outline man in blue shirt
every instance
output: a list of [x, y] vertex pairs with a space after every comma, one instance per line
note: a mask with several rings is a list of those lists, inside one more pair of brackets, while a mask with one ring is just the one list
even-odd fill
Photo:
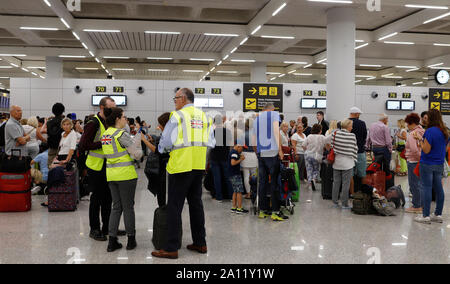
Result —
[[[255, 148], [258, 157], [259, 169], [259, 205], [260, 213], [259, 218], [264, 219], [270, 216], [269, 199], [266, 197], [270, 194], [272, 202], [272, 210], [271, 219], [275, 221], [283, 221], [289, 218], [280, 211], [280, 195], [278, 185], [278, 178], [280, 170], [280, 161], [284, 156], [281, 146], [280, 127], [279, 129], [280, 115], [275, 110], [273, 103], [267, 103], [262, 111], [254, 123], [252, 144]], [[270, 175], [270, 184], [269, 182]]]

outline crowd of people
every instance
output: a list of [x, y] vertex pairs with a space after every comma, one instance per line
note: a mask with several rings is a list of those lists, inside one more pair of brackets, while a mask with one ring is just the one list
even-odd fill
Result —
[[[334, 151], [332, 201], [335, 208], [350, 209], [349, 192], [357, 192], [366, 174], [367, 152], [384, 157], [385, 167], [391, 168], [392, 152], [396, 153], [398, 163], [395, 167], [399, 175], [407, 175], [413, 204], [405, 212], [418, 214], [415, 220], [422, 223], [441, 222], [444, 203], [443, 178], [450, 135], [439, 111], [431, 110], [421, 114], [411, 113], [403, 120], [398, 121], [398, 130], [393, 136], [388, 125], [389, 117], [383, 113], [369, 128], [360, 118], [361, 110], [356, 107], [350, 109], [348, 118], [327, 122], [322, 111], [317, 112], [317, 122], [309, 127], [307, 117], [301, 116], [288, 122], [276, 111], [273, 104], [267, 103], [260, 113], [234, 119], [223, 116], [209, 117], [193, 105], [194, 95], [190, 89], [179, 89], [174, 98], [175, 110], [171, 113], [165, 113], [158, 117], [159, 136], [149, 136], [150, 126], [139, 118], [131, 119], [126, 117], [123, 109], [117, 108], [113, 99], [107, 96], [101, 100], [98, 113], [77, 121], [75, 114], [64, 115], [65, 106], [57, 102], [52, 109], [53, 116], [48, 118], [34, 117], [23, 119], [20, 106], [11, 106], [9, 120], [3, 122], [6, 155], [30, 156], [32, 167], [38, 166], [33, 175], [35, 186], [32, 192], [43, 193], [49, 178], [49, 172], [57, 166], [70, 170], [75, 164], [82, 177], [88, 176], [90, 237], [97, 241], [109, 241], [107, 250], [111, 252], [121, 248], [118, 237], [128, 235], [127, 249], [131, 250], [137, 247], [134, 205], [138, 174], [136, 169], [149, 153], [145, 172], [149, 180], [149, 188], [157, 197], [159, 207], [167, 205], [167, 246], [152, 253], [154, 257], [177, 258], [180, 243], [181, 217], [185, 199], [188, 199], [193, 243], [186, 248], [201, 253], [207, 253], [204, 212], [202, 198], [202, 180], [206, 169], [212, 172], [216, 199], [220, 204], [225, 199], [232, 199], [231, 213], [246, 214], [244, 198], [249, 198], [252, 191], [250, 181], [253, 176], [258, 178], [258, 206], [260, 219], [269, 218], [276, 222], [289, 219], [280, 208], [280, 190], [276, 181], [280, 173], [280, 163], [288, 152], [297, 164], [300, 180], [307, 190], [315, 191], [326, 156], [330, 151]], [[436, 211], [430, 215], [430, 207], [433, 191], [436, 197]], [[125, 231], [119, 230], [119, 220], [124, 215]]]

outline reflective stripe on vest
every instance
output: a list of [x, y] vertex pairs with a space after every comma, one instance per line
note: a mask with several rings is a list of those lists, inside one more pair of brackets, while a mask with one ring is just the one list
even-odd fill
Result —
[[204, 170], [206, 165], [206, 152], [208, 144], [211, 123], [210, 122], [202, 111], [193, 107], [188, 107], [172, 113], [172, 115], [178, 122], [178, 129], [177, 138], [174, 144], [174, 147], [170, 154], [169, 162], [167, 166], [167, 170], [170, 174], [174, 174], [192, 171], [193, 170]]
[[[98, 149], [96, 150], [90, 150], [87, 157], [86, 162], [86, 166], [91, 169], [95, 171], [101, 171], [102, 168], [104, 163], [105, 156], [103, 152], [103, 149]], [[97, 130], [96, 135], [93, 142], [96, 143], [96, 142], [100, 142], [103, 135], [106, 130], [103, 124], [100, 119], [97, 115], [93, 116], [98, 120], [99, 125], [99, 129]]]
[[118, 140], [119, 137], [123, 134], [124, 130], [120, 130], [113, 128], [109, 128], [104, 134], [102, 138], [102, 146], [107, 160], [106, 169], [107, 181], [122, 181], [135, 179], [138, 177], [136, 172], [132, 158], [129, 155], [126, 149], [121, 146]]

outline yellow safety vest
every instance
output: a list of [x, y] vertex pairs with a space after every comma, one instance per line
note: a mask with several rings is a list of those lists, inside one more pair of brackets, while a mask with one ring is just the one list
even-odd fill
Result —
[[[104, 158], [105, 160], [104, 154], [102, 148], [95, 150], [90, 150], [88, 154], [86, 162], [86, 166], [90, 169], [96, 171], [101, 171], [104, 163]], [[100, 142], [101, 139], [103, 135], [106, 130], [103, 124], [100, 119], [97, 115], [93, 116], [98, 120], [99, 124], [99, 128], [94, 139], [94, 143], [99, 142]]]
[[174, 117], [178, 122], [178, 134], [177, 139], [174, 144], [174, 148], [170, 153], [170, 158], [167, 167], [168, 174], [175, 174], [187, 172], [194, 170], [205, 170], [206, 164], [207, 145], [208, 143], [212, 124], [212, 120], [208, 120], [204, 112], [194, 107], [188, 107], [171, 113], [171, 118]]
[[103, 152], [107, 160], [106, 165], [106, 174], [108, 182], [113, 181], [124, 181], [131, 180], [139, 178], [135, 169], [133, 160], [128, 153], [126, 149], [121, 146], [118, 140], [121, 136], [125, 130], [121, 130], [111, 127], [105, 131], [105, 132], [101, 139]]

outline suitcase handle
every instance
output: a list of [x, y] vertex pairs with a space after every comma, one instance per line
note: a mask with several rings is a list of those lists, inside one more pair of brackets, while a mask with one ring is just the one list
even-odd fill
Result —
[[11, 149], [11, 153], [10, 158], [12, 158], [14, 152], [18, 152], [20, 154], [16, 157], [20, 157], [19, 158], [21, 161], [23, 157], [22, 156], [22, 151], [19, 149]]

